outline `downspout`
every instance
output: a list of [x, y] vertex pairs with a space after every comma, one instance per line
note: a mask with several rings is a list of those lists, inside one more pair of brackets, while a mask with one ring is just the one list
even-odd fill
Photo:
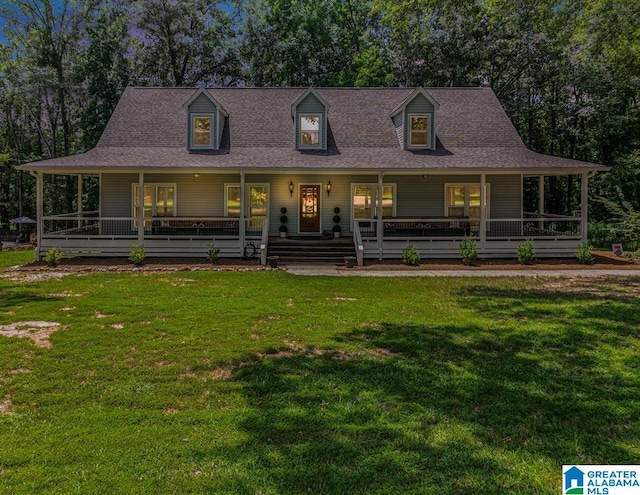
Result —
[[34, 171], [29, 171], [30, 175], [36, 179], [36, 230], [37, 242], [35, 252], [35, 259], [39, 261], [41, 258], [41, 248], [43, 229], [43, 179], [42, 175]]

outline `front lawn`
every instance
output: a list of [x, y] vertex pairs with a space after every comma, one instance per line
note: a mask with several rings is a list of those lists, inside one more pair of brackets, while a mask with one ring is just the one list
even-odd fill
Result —
[[29, 327], [10, 324], [30, 322], [38, 340], [0, 335], [0, 493], [193, 494], [555, 494], [561, 491], [561, 464], [636, 464], [640, 456], [640, 281], [518, 280], [421, 278], [297, 277], [278, 272], [202, 272], [94, 274], [39, 281], [15, 280], [15, 272], [0, 273], [0, 325], [8, 336]]

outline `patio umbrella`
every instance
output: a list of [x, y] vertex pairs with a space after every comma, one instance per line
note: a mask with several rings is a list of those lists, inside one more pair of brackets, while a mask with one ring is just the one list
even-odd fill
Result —
[[20, 217], [13, 219], [10, 220], [10, 223], [23, 224], [34, 224], [37, 222], [36, 221], [28, 217], [24, 216], [20, 216]]

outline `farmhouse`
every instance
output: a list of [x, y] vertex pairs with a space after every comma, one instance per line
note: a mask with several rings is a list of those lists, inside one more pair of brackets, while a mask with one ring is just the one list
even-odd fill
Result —
[[[538, 256], [571, 256], [587, 235], [587, 194], [589, 177], [607, 168], [599, 165], [535, 153], [526, 148], [491, 88], [127, 88], [96, 147], [86, 153], [22, 165], [37, 178], [37, 256], [42, 257], [52, 246], [77, 256], [128, 256], [133, 243], [143, 243], [149, 256], [206, 256], [209, 244], [214, 243], [225, 257], [259, 256], [264, 264], [268, 255], [294, 250], [297, 257], [321, 256], [340, 246], [359, 260], [397, 258], [408, 244], [415, 245], [423, 257], [456, 257], [461, 239], [474, 236], [481, 256], [513, 256], [522, 240], [533, 239]], [[78, 175], [78, 211], [53, 214], [44, 210], [43, 183], [56, 173]], [[545, 176], [571, 176], [581, 189], [581, 205], [570, 215], [554, 214], [545, 207]], [[92, 176], [99, 180], [99, 209], [91, 212], [83, 208], [82, 178]], [[534, 212], [525, 208], [525, 183], [537, 185]]]

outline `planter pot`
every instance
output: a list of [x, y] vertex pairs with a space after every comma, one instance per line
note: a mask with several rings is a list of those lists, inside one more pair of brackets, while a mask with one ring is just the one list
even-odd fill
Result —
[[280, 237], [282, 238], [286, 238], [287, 236], [287, 232], [280, 232]]
[[334, 232], [334, 236], [335, 238], [339, 238], [340, 236], [340, 232]]
[[353, 268], [355, 265], [356, 267], [356, 258], [352, 256], [345, 256], [344, 260], [345, 262], [345, 266], [348, 268]]
[[271, 257], [267, 257], [267, 262], [270, 268], [277, 268], [278, 266], [278, 261], [279, 257], [277, 256], [269, 256]]

